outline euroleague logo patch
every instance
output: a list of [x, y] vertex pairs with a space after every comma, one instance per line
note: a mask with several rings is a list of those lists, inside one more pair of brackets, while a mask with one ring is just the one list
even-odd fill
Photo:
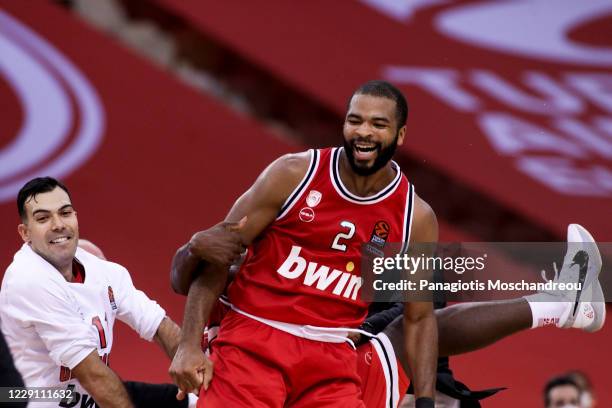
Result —
[[298, 215], [300, 220], [304, 222], [311, 222], [315, 219], [315, 214], [312, 208], [307, 207], [303, 207], [300, 211]]
[[382, 248], [384, 246], [389, 235], [390, 229], [389, 223], [385, 221], [381, 220], [375, 223], [373, 231], [371, 235], [370, 242]]
[[382, 239], [386, 240], [388, 237], [390, 228], [388, 223], [384, 221], [378, 221], [375, 226], [374, 231], [375, 234]]

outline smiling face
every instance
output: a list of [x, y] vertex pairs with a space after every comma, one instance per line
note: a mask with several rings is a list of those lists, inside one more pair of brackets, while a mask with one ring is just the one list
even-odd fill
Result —
[[25, 203], [25, 217], [22, 224], [18, 225], [18, 231], [24, 241], [30, 244], [33, 250], [66, 276], [71, 272], [72, 261], [75, 256], [79, 233], [76, 212], [67, 193], [61, 187], [55, 187], [52, 191], [41, 193], [28, 197]]
[[362, 176], [367, 176], [375, 173], [386, 165], [391, 159], [398, 145], [402, 145], [404, 140], [406, 128], [402, 125], [398, 130], [398, 120], [396, 116], [396, 102], [389, 98], [356, 93], [351, 99], [343, 127], [344, 141], [344, 146], [349, 163], [354, 172]]

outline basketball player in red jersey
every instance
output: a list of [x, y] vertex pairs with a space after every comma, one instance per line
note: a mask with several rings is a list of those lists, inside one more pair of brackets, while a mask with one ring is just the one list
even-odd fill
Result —
[[[248, 191], [239, 198], [227, 216], [228, 222], [248, 217], [239, 230], [240, 241], [248, 246], [248, 252], [239, 272], [227, 291], [232, 308], [222, 323], [212, 357], [215, 364], [215, 378], [201, 398], [204, 407], [229, 406], [235, 407], [332, 406], [361, 407], [354, 349], [344, 343], [349, 329], [358, 327], [366, 317], [368, 304], [359, 297], [361, 244], [369, 241], [374, 229], [384, 223], [388, 231], [387, 242], [436, 242], [439, 234], [436, 219], [430, 207], [414, 193], [414, 189], [391, 158], [397, 146], [404, 142], [407, 105], [401, 92], [386, 82], [374, 81], [363, 85], [352, 97], [344, 127], [344, 147], [309, 151], [280, 157], [267, 168]], [[407, 303], [404, 318], [405, 336], [415, 393], [420, 406], [433, 406], [437, 353], [437, 328], [431, 302]], [[177, 360], [197, 347], [204, 321], [226, 282], [227, 268], [220, 267], [213, 273], [202, 274], [191, 287], [186, 307], [181, 354]], [[178, 252], [172, 265], [178, 275], [192, 276], [202, 258], [197, 236]], [[176, 378], [183, 389], [195, 389], [194, 380]]]
[[[249, 245], [247, 256], [228, 292], [232, 308], [223, 321], [212, 357], [215, 364], [215, 378], [201, 400], [206, 408], [224, 405], [237, 406], [363, 406], [357, 400], [359, 379], [355, 379], [354, 352], [342, 343], [348, 331], [342, 328], [355, 328], [364, 320], [367, 305], [359, 299], [359, 249], [361, 243], [370, 241], [374, 228], [388, 229], [387, 242], [436, 242], [438, 225], [430, 207], [414, 193], [414, 189], [391, 160], [395, 148], [405, 137], [406, 102], [399, 91], [386, 82], [374, 81], [361, 86], [351, 98], [344, 127], [344, 148], [319, 150], [284, 156], [270, 165], [247, 192], [235, 204], [224, 223], [194, 235], [188, 244], [179, 249], [173, 261], [172, 282], [176, 291], [185, 294], [189, 291], [181, 342], [170, 371], [179, 388], [187, 391], [197, 389], [202, 382], [203, 355], [199, 350], [201, 329], [226, 281], [228, 267], [241, 252], [243, 244]], [[589, 331], [604, 323], [605, 309], [584, 313], [590, 320], [568, 318], [568, 302], [540, 302], [518, 299], [513, 301], [460, 305], [438, 313], [438, 323], [444, 336], [439, 346], [441, 354], [446, 355], [477, 349], [515, 332], [551, 321], [562, 327], [579, 327]], [[419, 407], [433, 406], [433, 379], [437, 352], [435, 320], [430, 304], [407, 304], [402, 325], [392, 325], [395, 350], [408, 348], [411, 352], [402, 366], [410, 368]], [[589, 275], [598, 274], [597, 262], [591, 262]], [[576, 231], [578, 242], [590, 239]]]

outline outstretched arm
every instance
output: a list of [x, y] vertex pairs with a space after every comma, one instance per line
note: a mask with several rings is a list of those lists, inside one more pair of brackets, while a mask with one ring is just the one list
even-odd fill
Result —
[[180, 337], [180, 327], [170, 318], [167, 316], [162, 319], [162, 320], [155, 334], [154, 339], [160, 346], [164, 351], [169, 358], [172, 359], [176, 352], [178, 345]]
[[[405, 305], [404, 316], [404, 326], [405, 344], [408, 363], [417, 401], [421, 398], [434, 398], [438, 351], [438, 336], [436, 320], [433, 308], [433, 301], [428, 302], [410, 302]], [[438, 224], [434, 213], [428, 205], [418, 196], [415, 201], [415, 211], [413, 219], [413, 229], [411, 243], [436, 243], [438, 238]], [[433, 405], [432, 401], [422, 401], [423, 406]], [[419, 271], [416, 273], [429, 273], [426, 271]]]
[[197, 394], [202, 384], [206, 390], [212, 378], [213, 368], [212, 363], [204, 354], [200, 347], [203, 328], [216, 299], [222, 291], [225, 280], [223, 271], [212, 265], [205, 265], [205, 272], [198, 276], [190, 286], [184, 313], [183, 325], [181, 329], [179, 343], [168, 373], [179, 388], [180, 392], [177, 398], [182, 399], [186, 393], [193, 392]]
[[[268, 227], [276, 218], [283, 204], [305, 175], [310, 161], [310, 152], [282, 156], [266, 168], [251, 187], [235, 203], [224, 222], [208, 230], [196, 233], [189, 242], [178, 251], [173, 261], [172, 273], [173, 287], [183, 293], [183, 289], [188, 288], [188, 296], [181, 333], [181, 338], [177, 352], [170, 368], [170, 374], [181, 389], [188, 392], [197, 387], [205, 380], [203, 375], [205, 358], [199, 347], [202, 330], [215, 302], [225, 287], [228, 276], [229, 267], [242, 250], [242, 245], [248, 245]], [[240, 250], [231, 249], [233, 245], [240, 245]]]

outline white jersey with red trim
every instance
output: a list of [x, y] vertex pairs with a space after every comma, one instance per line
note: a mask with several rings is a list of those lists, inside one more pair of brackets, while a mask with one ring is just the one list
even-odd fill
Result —
[[306, 175], [284, 204], [277, 218], [251, 245], [239, 272], [228, 290], [229, 301], [238, 309], [259, 317], [294, 324], [324, 327], [358, 327], [366, 317], [368, 304], [361, 299], [361, 248], [363, 243], [370, 243], [382, 249], [387, 243], [402, 243], [405, 250], [409, 241], [413, 210], [414, 190], [396, 163], [391, 162], [396, 172], [392, 181], [378, 193], [369, 197], [360, 197], [353, 194], [344, 186], [339, 175], [339, 163], [342, 147], [310, 151], [310, 164]]
[[55, 268], [31, 249], [29, 245], [24, 244], [5, 273], [0, 291], [0, 325], [17, 367], [27, 387], [54, 387], [65, 389], [72, 385], [75, 399], [62, 402], [37, 402], [29, 405], [39, 407], [94, 407], [88, 392], [72, 376], [71, 370], [93, 351], [97, 350], [99, 356], [107, 365], [113, 342], [113, 325], [116, 317], [137, 331], [143, 339], [152, 340], [165, 314], [164, 310], [141, 291], [136, 289], [127, 270], [118, 264], [102, 260], [77, 247], [76, 258], [85, 271], [84, 283], [67, 282]]

